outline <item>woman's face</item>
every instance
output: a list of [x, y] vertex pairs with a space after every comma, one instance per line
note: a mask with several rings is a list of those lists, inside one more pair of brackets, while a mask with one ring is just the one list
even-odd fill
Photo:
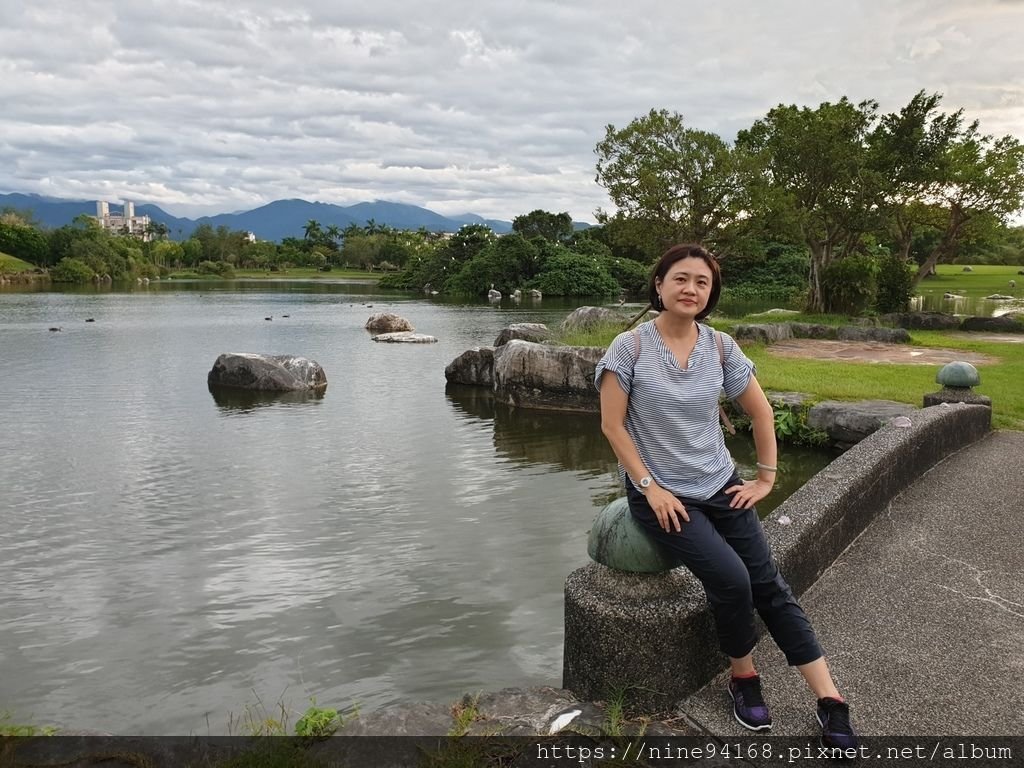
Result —
[[702, 258], [695, 257], [685, 257], [671, 265], [664, 279], [657, 286], [665, 311], [684, 317], [694, 317], [704, 309], [708, 302], [713, 283], [711, 269]]

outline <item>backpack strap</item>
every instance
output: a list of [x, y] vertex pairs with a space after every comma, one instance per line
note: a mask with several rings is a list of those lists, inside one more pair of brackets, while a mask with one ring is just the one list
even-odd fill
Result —
[[[720, 404], [719, 411], [720, 419], [723, 425], [730, 435], [736, 435], [736, 430], [726, 413], [723, 406]], [[725, 356], [723, 342], [720, 333], [712, 329], [718, 348], [720, 356], [720, 362], [722, 366], [724, 377], [725, 365]]]

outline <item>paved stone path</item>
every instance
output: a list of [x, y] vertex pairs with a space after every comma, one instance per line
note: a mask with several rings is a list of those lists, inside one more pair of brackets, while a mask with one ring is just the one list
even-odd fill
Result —
[[[1024, 432], [998, 431], [935, 466], [890, 503], [800, 600], [815, 626], [838, 683], [851, 705], [855, 725], [863, 735], [892, 736], [1021, 736], [1024, 732], [1021, 684], [1024, 675], [1024, 555], [1021, 531], [1024, 525]], [[775, 722], [772, 734], [817, 738], [813, 699], [798, 672], [789, 668], [773, 642], [766, 636], [754, 653]], [[682, 711], [704, 729], [724, 739], [747, 734], [732, 718], [723, 676], [685, 702]]]
[[912, 346], [908, 344], [890, 344], [879, 342], [864, 342], [806, 339], [789, 339], [776, 342], [767, 347], [769, 354], [780, 357], [795, 358], [808, 358], [857, 362], [939, 365], [958, 360], [980, 365], [997, 363], [999, 359], [983, 354], [963, 350]]

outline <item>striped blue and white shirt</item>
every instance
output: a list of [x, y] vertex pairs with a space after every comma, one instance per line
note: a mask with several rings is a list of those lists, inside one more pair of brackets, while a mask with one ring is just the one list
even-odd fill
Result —
[[724, 365], [711, 327], [698, 323], [698, 338], [685, 369], [680, 368], [652, 320], [637, 326], [640, 337], [640, 356], [635, 360], [636, 340], [632, 332], [625, 332], [616, 337], [596, 367], [595, 384], [599, 389], [604, 371], [614, 372], [628, 400], [625, 426], [651, 476], [662, 487], [676, 495], [701, 500], [711, 498], [731, 477], [736, 467], [726, 447], [719, 423], [718, 400], [721, 390], [730, 400], [744, 393], [756, 369], [731, 337], [723, 333]]

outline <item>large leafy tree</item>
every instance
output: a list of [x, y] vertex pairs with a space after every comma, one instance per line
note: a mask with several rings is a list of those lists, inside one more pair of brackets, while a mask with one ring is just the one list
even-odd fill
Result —
[[866, 139], [876, 119], [877, 104], [869, 100], [855, 105], [845, 98], [835, 103], [823, 103], [815, 109], [780, 104], [737, 136], [737, 148], [751, 156], [753, 172], [750, 178], [753, 207], [784, 212], [794, 223], [810, 252], [808, 307], [813, 311], [825, 311], [827, 304], [823, 281], [824, 272], [834, 260], [850, 255], [860, 248], [862, 235], [870, 228], [877, 214], [876, 200], [880, 192], [881, 181], [867, 166]]
[[[736, 153], [716, 134], [685, 127], [682, 115], [664, 110], [651, 110], [647, 115], [637, 118], [621, 129], [608, 124], [604, 139], [597, 144], [597, 182], [605, 187], [618, 212], [617, 216], [599, 213], [602, 223], [615, 223], [612, 229], [635, 241], [642, 233], [646, 240], [644, 247], [650, 253], [657, 253], [673, 243], [684, 241], [701, 242], [719, 248], [728, 238], [730, 228], [736, 223], [743, 209], [743, 187]], [[634, 221], [640, 228], [629, 226]]]
[[962, 130], [945, 154], [943, 182], [931, 199], [944, 210], [943, 220], [938, 229], [940, 236], [915, 276], [915, 284], [932, 271], [937, 263], [952, 257], [957, 247], [969, 233], [971, 226], [987, 223], [1005, 225], [1010, 216], [1024, 207], [1024, 145], [1011, 136], [996, 138], [978, 133], [976, 125], [972, 124]]
[[512, 220], [512, 230], [528, 239], [539, 236], [554, 242], [565, 243], [572, 239], [574, 231], [571, 217], [568, 211], [556, 214], [539, 209], [516, 217]]

